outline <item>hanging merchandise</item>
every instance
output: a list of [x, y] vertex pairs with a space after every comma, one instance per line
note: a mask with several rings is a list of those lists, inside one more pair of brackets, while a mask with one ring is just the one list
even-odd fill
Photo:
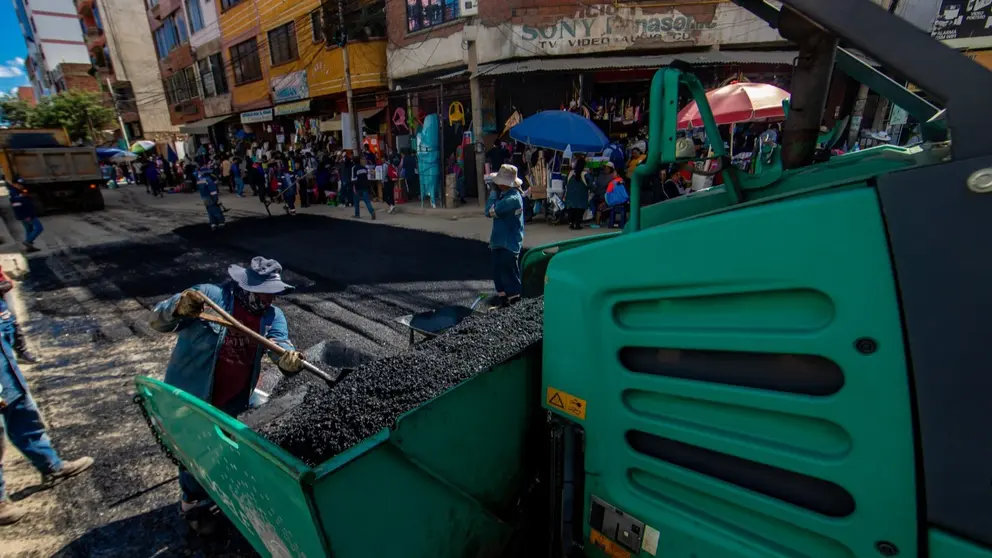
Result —
[[407, 123], [406, 110], [402, 107], [397, 107], [392, 116], [392, 122], [396, 129], [397, 135], [408, 134], [410, 131]]
[[505, 135], [509, 129], [517, 125], [522, 121], [522, 117], [519, 111], [515, 110], [506, 121], [503, 130], [500, 135], [501, 136]]
[[465, 126], [465, 112], [463, 104], [458, 101], [453, 101], [448, 108], [448, 117], [449, 125], [454, 126], [456, 123]]
[[418, 163], [421, 192], [421, 199], [422, 205], [426, 197], [430, 197], [431, 207], [436, 207], [436, 203], [439, 198], [441, 177], [439, 171], [440, 165], [439, 132], [440, 123], [437, 114], [427, 115], [424, 121], [422, 130], [417, 136]]

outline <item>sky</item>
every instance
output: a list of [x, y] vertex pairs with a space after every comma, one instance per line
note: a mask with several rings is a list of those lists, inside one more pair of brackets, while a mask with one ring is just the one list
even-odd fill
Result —
[[24, 59], [27, 50], [14, 10], [12, 2], [8, 0], [0, 0], [0, 93], [9, 93], [18, 86], [28, 85], [29, 83], [24, 66]]

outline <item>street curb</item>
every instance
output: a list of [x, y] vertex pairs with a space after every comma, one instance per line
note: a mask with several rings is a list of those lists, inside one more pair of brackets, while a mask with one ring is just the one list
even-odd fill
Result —
[[419, 206], [419, 202], [409, 202], [402, 204], [397, 203], [395, 213], [400, 214], [434, 216], [447, 218], [452, 220], [469, 217], [481, 217], [483, 213], [482, 209], [476, 206], [464, 206], [456, 208], [434, 208], [427, 206], [423, 207]]

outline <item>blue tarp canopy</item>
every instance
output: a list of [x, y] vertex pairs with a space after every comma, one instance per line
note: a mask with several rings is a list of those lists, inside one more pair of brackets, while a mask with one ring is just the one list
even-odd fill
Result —
[[594, 122], [578, 114], [559, 110], [540, 112], [525, 119], [511, 129], [509, 133], [511, 138], [529, 145], [560, 151], [565, 151], [568, 146], [575, 153], [600, 153], [609, 142], [606, 136]]

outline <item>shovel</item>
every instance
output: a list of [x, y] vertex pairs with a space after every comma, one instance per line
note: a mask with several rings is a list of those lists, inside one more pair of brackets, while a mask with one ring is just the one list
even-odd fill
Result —
[[[228, 328], [233, 328], [249, 337], [267, 349], [281, 356], [287, 352], [287, 350], [239, 322], [216, 303], [208, 297], [197, 291], [192, 291], [197, 293], [200, 299], [214, 311], [217, 315], [202, 313], [198, 316], [202, 320], [218, 324]], [[330, 374], [318, 368], [312, 364], [304, 360], [302, 364], [304, 369], [332, 385], [337, 382], [341, 374], [340, 371]]]

